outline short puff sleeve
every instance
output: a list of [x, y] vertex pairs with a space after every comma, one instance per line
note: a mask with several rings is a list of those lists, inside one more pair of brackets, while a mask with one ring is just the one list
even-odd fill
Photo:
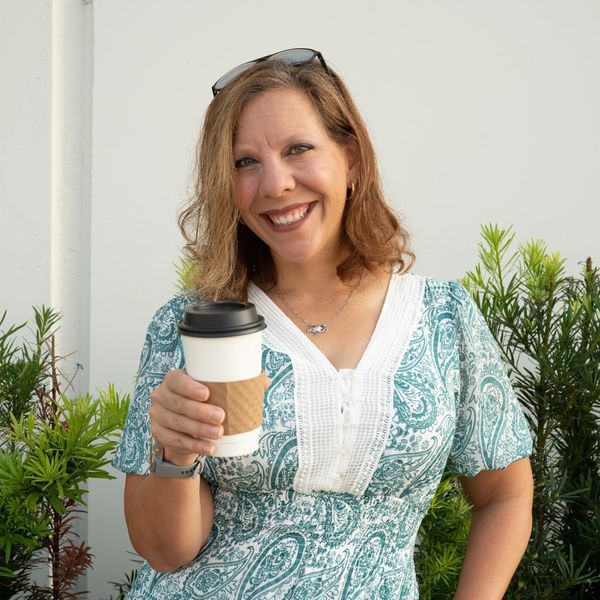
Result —
[[177, 319], [172, 301], [159, 309], [154, 316], [148, 327], [142, 352], [132, 401], [123, 431], [112, 463], [115, 468], [126, 473], [145, 474], [149, 471], [149, 462], [152, 440], [150, 427], [149, 410], [151, 405], [150, 394], [163, 380], [168, 371], [184, 367], [183, 354], [177, 330]]
[[477, 305], [464, 287], [454, 281], [450, 287], [450, 293], [454, 301], [459, 375], [456, 402], [456, 424], [453, 442], [447, 464], [447, 470], [472, 477], [482, 470], [503, 469], [513, 462], [530, 455], [532, 450], [532, 440], [526, 420], [506, 372], [499, 347]]

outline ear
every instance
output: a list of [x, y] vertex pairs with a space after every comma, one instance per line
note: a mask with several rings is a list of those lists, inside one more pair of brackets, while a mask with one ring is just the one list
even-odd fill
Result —
[[355, 140], [351, 140], [344, 148], [345, 149], [348, 172], [348, 187], [350, 187], [350, 183], [356, 180], [356, 173], [357, 173], [360, 155], [359, 156], [358, 146]]

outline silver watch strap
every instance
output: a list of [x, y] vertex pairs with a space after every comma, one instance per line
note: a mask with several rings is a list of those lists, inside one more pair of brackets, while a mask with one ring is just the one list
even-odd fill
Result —
[[151, 472], [158, 476], [173, 478], [184, 478], [197, 477], [202, 467], [202, 456], [198, 457], [195, 462], [190, 465], [179, 466], [171, 463], [165, 462], [163, 458], [164, 454], [164, 448], [159, 442], [155, 442], [152, 447], [152, 452], [150, 468]]

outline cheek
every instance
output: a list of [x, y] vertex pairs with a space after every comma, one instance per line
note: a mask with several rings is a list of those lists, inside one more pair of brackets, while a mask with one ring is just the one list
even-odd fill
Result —
[[346, 171], [345, 164], [342, 160], [332, 157], [331, 159], [314, 166], [311, 170], [311, 176], [315, 182], [319, 182], [320, 186], [338, 191], [343, 188], [345, 191], [346, 183]]
[[235, 193], [236, 201], [240, 211], [241, 212], [247, 211], [250, 208], [253, 196], [251, 186], [248, 180], [238, 180], [235, 185]]
[[340, 189], [340, 185], [344, 185], [343, 179], [336, 176], [338, 172], [334, 165], [318, 165], [306, 170], [299, 176], [299, 180], [306, 184], [309, 187], [330, 195]]

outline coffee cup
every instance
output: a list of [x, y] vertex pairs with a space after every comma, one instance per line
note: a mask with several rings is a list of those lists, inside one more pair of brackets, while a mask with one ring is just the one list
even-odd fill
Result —
[[223, 423], [224, 435], [215, 442], [215, 456], [226, 457], [250, 454], [258, 449], [262, 422], [264, 387], [264, 376], [261, 371], [262, 343], [262, 332], [265, 328], [264, 318], [258, 314], [253, 304], [240, 302], [215, 302], [191, 305], [185, 309], [182, 321], [177, 324], [181, 338], [187, 373], [193, 378], [205, 384], [211, 390], [208, 402], [220, 406], [226, 412]]

